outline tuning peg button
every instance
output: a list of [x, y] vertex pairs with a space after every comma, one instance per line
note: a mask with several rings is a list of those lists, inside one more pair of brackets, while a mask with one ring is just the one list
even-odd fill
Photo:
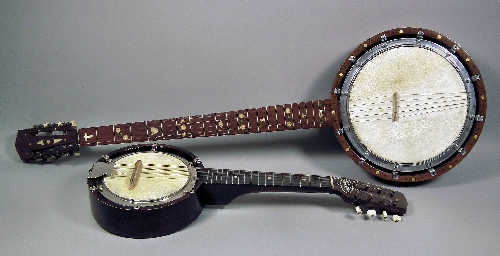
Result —
[[366, 214], [368, 217], [374, 217], [376, 214], [376, 210], [370, 209], [372, 210], [368, 210]]
[[397, 215], [393, 215], [392, 218], [392, 219], [394, 222], [398, 222], [402, 221], [402, 220], [401, 216]]
[[387, 212], [385, 211], [382, 212], [382, 217], [384, 221], [386, 221], [388, 217]]
[[355, 210], [357, 214], [362, 214], [362, 211], [360, 207], [358, 205], [357, 207], [356, 205]]

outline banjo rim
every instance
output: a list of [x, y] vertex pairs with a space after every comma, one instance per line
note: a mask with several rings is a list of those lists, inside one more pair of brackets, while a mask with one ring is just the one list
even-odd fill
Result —
[[[479, 69], [467, 52], [453, 40], [441, 34], [431, 30], [420, 28], [404, 27], [406, 28], [396, 28], [382, 32], [366, 40], [351, 52], [348, 58], [344, 61], [336, 75], [333, 85], [331, 96], [333, 123], [335, 134], [343, 150], [356, 164], [369, 173], [377, 177], [387, 180], [399, 182], [419, 182], [429, 180], [439, 176], [447, 172], [453, 168], [464, 159], [474, 146], [483, 129], [486, 115], [487, 102], [484, 84]], [[476, 105], [473, 124], [466, 137], [464, 143], [460, 146], [461, 150], [456, 152], [442, 162], [428, 169], [408, 172], [399, 172], [384, 168], [370, 162], [365, 159], [352, 143], [343, 130], [344, 125], [342, 119], [342, 105], [340, 101], [340, 94], [349, 72], [357, 59], [371, 49], [387, 41], [400, 38], [420, 38], [439, 45], [447, 49], [455, 55], [470, 75], [476, 101]]]

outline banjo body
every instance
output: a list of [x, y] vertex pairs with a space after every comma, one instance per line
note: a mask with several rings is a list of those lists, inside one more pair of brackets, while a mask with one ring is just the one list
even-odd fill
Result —
[[483, 129], [486, 112], [486, 93], [480, 72], [470, 56], [455, 42], [439, 33], [430, 30], [418, 28], [402, 28], [383, 32], [368, 39], [354, 50], [341, 67], [334, 82], [331, 98], [334, 130], [338, 140], [349, 157], [366, 171], [382, 179], [405, 182], [425, 181], [441, 175], [453, 168], [471, 151]]
[[50, 161], [55, 158], [77, 154], [80, 147], [203, 137], [246, 134], [326, 127], [333, 128], [333, 132], [346, 154], [365, 171], [382, 179], [398, 182], [421, 182], [440, 176], [453, 168], [469, 154], [481, 134], [486, 117], [487, 100], [484, 84], [478, 68], [470, 56], [456, 42], [434, 31], [420, 28], [398, 28], [379, 33], [359, 45], [343, 63], [335, 77], [330, 97], [326, 99], [225, 112], [77, 129], [75, 123], [64, 123], [35, 125], [32, 129], [19, 130], [16, 140], [16, 148], [21, 159], [25, 161]]
[[312, 175], [205, 168], [200, 160], [188, 151], [172, 146], [157, 144], [140, 145], [122, 148], [105, 155], [94, 164], [87, 179], [91, 210], [96, 221], [105, 230], [116, 235], [132, 238], [149, 238], [167, 235], [179, 231], [194, 222], [206, 205], [226, 205], [239, 196], [250, 193], [272, 192], [328, 193], [340, 196], [345, 202], [356, 206], [356, 210], [360, 215], [363, 208], [371, 218], [380, 212], [384, 221], [390, 213], [394, 221], [401, 221], [400, 217], [406, 213], [407, 205], [406, 197], [400, 192], [358, 181], [346, 178], [324, 177]]

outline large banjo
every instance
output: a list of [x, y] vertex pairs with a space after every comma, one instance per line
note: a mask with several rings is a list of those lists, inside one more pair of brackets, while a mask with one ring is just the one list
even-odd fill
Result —
[[358, 214], [365, 210], [367, 217], [374, 217], [379, 213], [382, 220], [386, 220], [390, 214], [393, 221], [399, 222], [407, 210], [407, 199], [401, 192], [347, 178], [327, 176], [221, 169], [205, 168], [200, 160], [190, 152], [176, 147], [158, 144], [143, 144], [122, 148], [105, 155], [94, 164], [87, 179], [92, 213], [98, 224], [109, 232], [123, 237], [140, 238], [149, 238], [167, 235], [178, 231], [190, 225], [199, 215], [205, 205], [226, 205], [235, 198], [248, 193], [267, 192], [292, 192], [337, 194], [347, 203], [354, 205]]
[[113, 144], [256, 133], [327, 127], [331, 127], [344, 150], [354, 162], [370, 173], [380, 178], [400, 182], [417, 182], [432, 179], [445, 173], [454, 167], [471, 151], [482, 131], [485, 119], [487, 102], [485, 89], [481, 75], [473, 60], [457, 43], [437, 32], [420, 28], [399, 28], [383, 32], [370, 38], [358, 46], [343, 63], [336, 76], [329, 99], [209, 114], [77, 129], [75, 123], [65, 123], [36, 125], [32, 128], [18, 131], [16, 146], [20, 158], [25, 161], [40, 160], [46, 161], [77, 153], [79, 147]]

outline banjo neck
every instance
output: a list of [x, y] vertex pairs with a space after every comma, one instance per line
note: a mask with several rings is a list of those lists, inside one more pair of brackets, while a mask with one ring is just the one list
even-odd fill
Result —
[[[335, 194], [342, 198], [345, 202], [356, 205], [361, 205], [369, 209], [379, 210], [383, 209], [393, 213], [403, 214], [406, 212], [407, 202], [406, 197], [400, 192], [392, 190], [379, 186], [343, 177], [324, 176], [284, 173], [249, 171], [225, 169], [209, 169], [203, 168], [198, 170], [198, 176], [205, 184], [199, 188], [198, 195], [206, 205], [226, 205], [236, 198], [244, 194], [264, 192], [288, 192], [311, 193], [324, 193]], [[356, 212], [361, 213], [361, 210], [357, 208]]]
[[79, 147], [114, 144], [130, 143], [151, 141], [206, 137], [245, 134], [326, 127], [331, 127], [332, 116], [330, 99], [303, 102], [225, 112], [148, 121], [84, 128], [77, 130]]

